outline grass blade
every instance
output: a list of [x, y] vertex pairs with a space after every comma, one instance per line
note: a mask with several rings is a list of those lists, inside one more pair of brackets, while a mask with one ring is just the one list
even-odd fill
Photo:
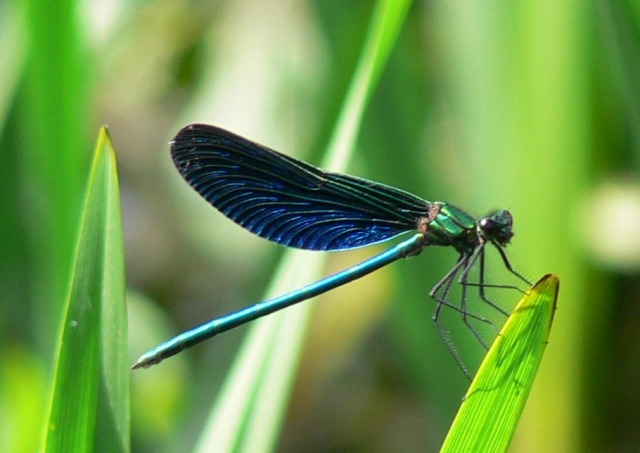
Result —
[[[256, 322], [227, 380], [198, 445], [198, 451], [229, 451], [237, 449], [243, 451], [268, 451], [272, 449], [280, 429], [289, 395], [308, 318], [313, 305], [308, 302]], [[364, 110], [401, 29], [411, 2], [382, 0], [377, 4], [365, 44], [331, 140], [323, 166], [336, 171], [344, 171], [359, 129]], [[288, 251], [284, 257], [267, 294], [274, 295], [296, 286], [318, 274], [324, 258]]]
[[115, 157], [107, 131], [102, 129], [98, 141], [88, 183], [70, 283], [55, 365], [55, 374], [48, 421], [45, 432], [45, 451], [50, 452], [90, 451], [98, 446], [101, 451], [129, 451], [128, 378], [128, 365], [124, 287], [124, 269], [122, 227]]
[[547, 342], [555, 310], [559, 286], [558, 277], [551, 275], [547, 275], [536, 283], [520, 302], [491, 347], [469, 389], [445, 441], [441, 452], [473, 451], [498, 452], [506, 451], [511, 441], [540, 364]]

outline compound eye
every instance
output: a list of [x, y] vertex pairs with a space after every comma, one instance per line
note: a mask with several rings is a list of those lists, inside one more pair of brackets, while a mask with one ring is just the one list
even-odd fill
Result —
[[485, 217], [480, 220], [479, 224], [480, 228], [484, 234], [487, 239], [491, 239], [495, 237], [499, 232], [499, 227], [497, 223], [493, 219]]

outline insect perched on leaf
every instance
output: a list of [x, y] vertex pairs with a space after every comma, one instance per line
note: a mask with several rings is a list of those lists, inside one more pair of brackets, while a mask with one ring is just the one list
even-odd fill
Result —
[[[455, 308], [479, 340], [479, 336], [467, 318], [486, 320], [467, 310], [467, 291], [470, 285], [476, 287], [482, 300], [505, 315], [504, 311], [485, 296], [485, 288], [491, 286], [485, 283], [485, 251], [488, 243], [496, 247], [508, 271], [527, 284], [527, 280], [512, 268], [504, 249], [512, 237], [513, 218], [508, 210], [498, 210], [478, 220], [447, 202], [429, 202], [400, 189], [353, 176], [325, 171], [216, 127], [202, 124], [192, 124], [182, 129], [171, 143], [171, 152], [174, 163], [185, 180], [213, 206], [237, 224], [259, 236], [285, 246], [318, 251], [348, 250], [382, 242], [413, 232], [410, 237], [362, 263], [282, 296], [266, 300], [205, 323], [161, 344], [140, 357], [132, 368], [148, 367], [218, 334], [315, 296], [362, 277], [399, 259], [417, 255], [428, 246], [450, 246], [458, 252], [458, 261], [429, 293], [437, 302], [434, 319], [441, 335], [446, 339], [446, 335], [438, 323], [439, 315], [443, 307]], [[462, 289], [461, 299], [457, 305], [449, 299], [450, 288], [457, 278]], [[477, 262], [479, 269], [478, 283], [469, 282], [470, 271]], [[466, 369], [451, 342], [445, 341], [457, 361], [466, 374]]]

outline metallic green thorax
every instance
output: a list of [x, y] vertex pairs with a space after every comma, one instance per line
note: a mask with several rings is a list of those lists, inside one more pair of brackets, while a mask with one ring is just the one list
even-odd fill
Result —
[[452, 246], [461, 253], [465, 254], [477, 246], [479, 242], [476, 220], [471, 216], [453, 205], [446, 203], [434, 203], [434, 207], [440, 209], [432, 209], [424, 232], [425, 236], [425, 245], [429, 245]]

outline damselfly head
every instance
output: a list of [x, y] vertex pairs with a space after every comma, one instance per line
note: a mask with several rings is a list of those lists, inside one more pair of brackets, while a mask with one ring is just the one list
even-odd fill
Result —
[[478, 220], [477, 224], [478, 226], [479, 234], [487, 241], [496, 243], [501, 246], [507, 245], [513, 236], [512, 228], [513, 226], [513, 218], [511, 214], [508, 210], [500, 210]]

